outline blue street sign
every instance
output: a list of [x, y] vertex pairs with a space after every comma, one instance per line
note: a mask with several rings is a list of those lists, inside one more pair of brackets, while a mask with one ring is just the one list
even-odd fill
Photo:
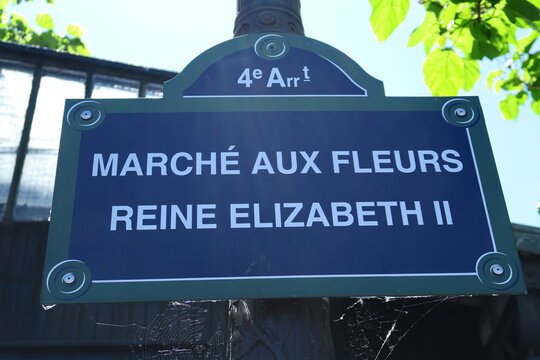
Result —
[[478, 99], [474, 97], [456, 98], [385, 98], [382, 84], [338, 51], [314, 40], [298, 36], [262, 34], [232, 40], [207, 51], [166, 85], [164, 99], [96, 100], [69, 100], [66, 106], [42, 296], [42, 302], [79, 302], [211, 299], [250, 297], [471, 294], [523, 292], [525, 288]]

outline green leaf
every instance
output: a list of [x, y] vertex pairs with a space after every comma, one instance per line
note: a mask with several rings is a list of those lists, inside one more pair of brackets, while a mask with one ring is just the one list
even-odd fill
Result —
[[450, 37], [453, 42], [455, 47], [461, 50], [467, 57], [471, 54], [473, 47], [474, 39], [472, 35], [469, 27], [460, 27], [451, 33]]
[[28, 21], [27, 21], [25, 17], [17, 13], [12, 13], [11, 16], [10, 21], [12, 24], [20, 29], [25, 29], [29, 27]]
[[531, 28], [536, 31], [540, 33], [540, 21], [531, 21], [523, 18], [517, 17], [515, 19], [515, 23], [517, 27], [524, 28]]
[[82, 45], [73, 46], [71, 45], [69, 46], [68, 47], [68, 52], [84, 56], [90, 56], [91, 54], [89, 50], [86, 46]]
[[[540, 100], [536, 100], [532, 102], [531, 105], [532, 110], [537, 114], [540, 115]], [[539, 211], [540, 213], [540, 208]]]
[[478, 22], [474, 21], [470, 26], [470, 30], [472, 35], [476, 40], [481, 41], [488, 41], [491, 37], [491, 29], [483, 22]]
[[467, 59], [463, 59], [464, 67], [464, 80], [463, 89], [466, 91], [470, 91], [476, 83], [480, 77], [480, 69], [479, 62], [476, 60]]
[[405, 18], [409, 8], [410, 0], [370, 0], [372, 7], [372, 13], [370, 19], [370, 23], [377, 38], [381, 42], [387, 39], [392, 33], [401, 23]]
[[505, 12], [497, 10], [495, 10], [488, 13], [490, 15], [482, 17], [486, 20], [482, 21], [490, 28], [491, 36], [494, 36], [493, 32], [496, 32], [496, 36], [504, 40], [512, 41], [512, 38], [515, 38], [516, 27], [515, 22], [507, 16]]
[[521, 90], [522, 86], [522, 82], [518, 74], [518, 70], [514, 69], [509, 73], [507, 77], [504, 81], [502, 85], [502, 89], [509, 91]]
[[532, 46], [538, 37], [539, 33], [535, 31], [531, 31], [528, 36], [525, 37], [519, 40], [517, 45], [516, 50], [520, 52], [529, 52]]
[[490, 59], [493, 59], [499, 56], [503, 55], [504, 52], [500, 50], [496, 47], [490, 43], [486, 42], [474, 41], [473, 44], [470, 56], [473, 60], [474, 59], [480, 60], [486, 57]]
[[515, 35], [516, 31], [516, 26], [511, 22], [502, 14], [499, 16], [494, 16], [490, 18], [486, 22], [491, 28], [490, 38], [487, 40], [489, 41], [498, 48], [502, 50], [503, 48], [508, 47], [507, 43], [516, 44], [517, 42]]
[[518, 101], [518, 105], [524, 105], [528, 98], [528, 93], [522, 90], [516, 96], [516, 97]]
[[503, 74], [503, 70], [493, 70], [495, 71], [491, 71], [486, 78], [486, 84], [487, 88], [491, 88], [493, 85], [493, 80]]
[[427, 12], [431, 12], [438, 18], [439, 15], [443, 8], [443, 7], [439, 2], [425, 1], [424, 3], [423, 1], [426, 10]]
[[22, 16], [16, 13], [12, 13], [8, 23], [7, 32], [7, 36], [4, 40], [22, 44], [26, 44], [31, 35], [34, 31], [29, 25], [26, 19]]
[[86, 45], [82, 41], [80, 38], [63, 38], [66, 42], [67, 46], [66, 47], [68, 52], [85, 56], [89, 56], [90, 52]]
[[[469, 1], [467, 1], [462, 3], [457, 7], [456, 18], [456, 23], [459, 20], [468, 21], [466, 22], [470, 23], [473, 16], [472, 12], [473, 6], [475, 9], [476, 3], [472, 3]], [[463, 23], [462, 23], [459, 25], [467, 25]]]
[[447, 36], [443, 35], [439, 35], [436, 40], [440, 48], [444, 48], [446, 44], [447, 40]]
[[534, 73], [532, 74], [528, 71], [524, 69], [522, 73], [521, 72], [521, 77], [524, 84], [529, 84], [534, 81]]
[[463, 59], [456, 54], [452, 49], [438, 49], [429, 53], [424, 62], [423, 69], [425, 82], [434, 96], [455, 96], [463, 86], [465, 73]]
[[38, 26], [48, 30], [52, 30], [54, 28], [54, 24], [53, 19], [49, 14], [41, 13], [37, 15], [36, 19]]
[[437, 19], [435, 14], [431, 12], [426, 12], [424, 20], [422, 24], [417, 28], [413, 32], [410, 37], [409, 41], [407, 45], [409, 47], [415, 46], [429, 38], [435, 36], [439, 35], [439, 26], [437, 22]]
[[60, 41], [60, 37], [53, 32], [49, 30], [40, 34], [34, 34], [28, 44], [54, 49], [61, 49], [59, 47]]
[[456, 5], [451, 2], [448, 2], [441, 12], [439, 14], [438, 19], [441, 25], [446, 28], [447, 27], [454, 21], [456, 15], [457, 7]]
[[427, 29], [427, 27], [422, 24], [422, 25], [416, 28], [415, 29], [412, 33], [406, 46], [409, 47], [413, 47], [424, 41], [425, 38], [430, 35], [430, 33]]
[[439, 32], [434, 32], [425, 39], [424, 40], [424, 48], [426, 55], [430, 52], [437, 40], [439, 36]]
[[9, 0], [0, 0], [0, 10], [1, 10], [5, 8], [9, 5]]
[[499, 92], [501, 90], [502, 86], [502, 85], [504, 82], [504, 81], [499, 79], [495, 82], [493, 87], [495, 92]]
[[509, 120], [516, 119], [519, 113], [519, 103], [518, 99], [515, 95], [511, 94], [509, 94], [506, 98], [499, 103], [499, 107], [501, 112], [505, 118], [505, 119]]
[[83, 36], [84, 32], [84, 29], [78, 25], [74, 24], [70, 24], [67, 29], [67, 33], [72, 36], [75, 37], [79, 38]]
[[[527, 59], [522, 63], [522, 67], [532, 73], [537, 73], [537, 75], [540, 71], [540, 51], [536, 52], [528, 55]], [[540, 73], [538, 77], [540, 78]]]
[[507, 0], [506, 6], [504, 10], [509, 17], [520, 17], [525, 19], [529, 21], [536, 21], [540, 20], [540, 13], [538, 5], [534, 6], [531, 2], [524, 0]]

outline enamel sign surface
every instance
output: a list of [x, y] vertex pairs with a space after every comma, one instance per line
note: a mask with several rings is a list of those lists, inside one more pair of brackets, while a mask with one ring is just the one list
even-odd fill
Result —
[[42, 303], [178, 300], [282, 297], [474, 294], [517, 293], [526, 291], [478, 98], [385, 97], [382, 83], [368, 75], [358, 65], [337, 50], [309, 38], [289, 35], [260, 34], [235, 39], [214, 47], [195, 59], [180, 75], [165, 84], [163, 99], [106, 99], [67, 100], [64, 119], [42, 293]]

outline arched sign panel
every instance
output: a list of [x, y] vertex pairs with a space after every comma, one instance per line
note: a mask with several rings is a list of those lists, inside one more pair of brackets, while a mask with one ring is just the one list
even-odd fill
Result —
[[230, 40], [201, 54], [179, 75], [166, 84], [163, 99], [67, 100], [64, 119], [42, 293], [43, 303], [331, 296], [481, 294], [525, 292], [524, 284], [478, 98], [385, 97], [382, 83], [366, 74], [357, 64], [332, 47], [302, 36], [259, 34]]

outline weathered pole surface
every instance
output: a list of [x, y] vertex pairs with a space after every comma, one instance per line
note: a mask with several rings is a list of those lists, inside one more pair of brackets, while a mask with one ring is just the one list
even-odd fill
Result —
[[[330, 329], [329, 308], [328, 300], [322, 298], [304, 299], [243, 299], [232, 302], [230, 310], [231, 330], [231, 359], [236, 360], [290, 360], [294, 359], [325, 360], [335, 359], [333, 342]], [[263, 32], [304, 34], [300, 13], [300, 0], [238, 0], [237, 5], [238, 10], [234, 28], [234, 37]]]
[[304, 31], [300, 14], [300, 0], [237, 0], [237, 15], [234, 26], [234, 37], [248, 34], [264, 32], [293, 33], [300, 35], [304, 35]]

